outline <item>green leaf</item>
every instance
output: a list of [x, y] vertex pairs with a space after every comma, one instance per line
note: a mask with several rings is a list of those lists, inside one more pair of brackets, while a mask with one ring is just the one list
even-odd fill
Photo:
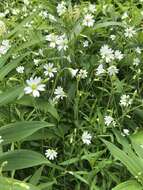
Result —
[[55, 178], [54, 180], [46, 183], [42, 183], [39, 185], [38, 186], [41, 190], [45, 190], [46, 187], [47, 189], [48, 190], [49, 187], [53, 188], [51, 187], [55, 184], [57, 184], [57, 182]]
[[58, 113], [55, 107], [46, 100], [46, 101], [42, 99], [40, 99], [40, 98], [36, 100], [32, 97], [28, 96], [23, 96], [22, 98], [16, 101], [16, 103], [22, 105], [26, 106], [35, 107], [39, 110], [45, 113], [50, 113], [55, 119], [59, 120], [60, 118]]
[[97, 23], [94, 28], [95, 30], [98, 29], [107, 27], [112, 26], [118, 26], [123, 27], [124, 26], [123, 23], [119, 22], [109, 21], [110, 22]]
[[6, 163], [4, 167], [3, 166], [3, 171], [9, 171], [21, 169], [27, 168], [43, 164], [48, 164], [50, 163], [44, 156], [39, 153], [29, 150], [22, 150], [22, 149], [20, 150], [10, 151], [2, 154], [1, 156], [0, 154], [0, 165], [5, 162], [7, 161], [7, 165]]
[[143, 145], [143, 131], [139, 131], [134, 134], [130, 136], [130, 137], [132, 141], [133, 142], [140, 145]]
[[23, 59], [25, 57], [30, 54], [28, 53], [30, 52], [26, 52], [26, 53], [14, 60], [9, 63], [0, 69], [0, 81], [2, 81], [5, 76], [11, 71], [18, 66], [18, 65]]
[[39, 181], [43, 170], [43, 166], [42, 166], [37, 170], [36, 171], [32, 177], [31, 178], [29, 182], [34, 185], [37, 185]]
[[40, 190], [39, 188], [32, 185], [31, 184], [20, 181], [13, 179], [4, 177], [0, 177], [0, 190]]
[[4, 141], [3, 140], [3, 144], [6, 144], [18, 141], [23, 140], [27, 137], [31, 135], [37, 131], [43, 128], [48, 127], [53, 127], [54, 125], [47, 122], [41, 121], [21, 121], [23, 122], [18, 122], [10, 124], [7, 125], [0, 128], [0, 134], [2, 137]]
[[121, 150], [111, 143], [107, 141], [103, 140], [103, 141], [107, 146], [111, 153], [114, 157], [122, 162], [135, 177], [139, 175], [138, 174], [142, 171], [143, 165], [137, 156], [134, 153], [134, 157], [128, 156], [125, 152]]
[[127, 181], [118, 185], [114, 188], [111, 190], [143, 190], [143, 187], [138, 183], [136, 183], [138, 182], [134, 180], [130, 180], [128, 181]]
[[99, 151], [95, 153], [92, 153], [86, 154], [79, 158], [78, 157], [72, 158], [61, 163], [60, 164], [60, 165], [64, 165], [62, 166], [73, 164], [79, 161], [84, 160], [88, 160], [89, 161], [93, 159], [96, 161], [100, 155], [101, 156], [103, 153], [103, 151]]
[[23, 87], [19, 86], [16, 87], [12, 88], [11, 88], [0, 94], [0, 106], [2, 106], [12, 102], [19, 97], [20, 94], [23, 93]]

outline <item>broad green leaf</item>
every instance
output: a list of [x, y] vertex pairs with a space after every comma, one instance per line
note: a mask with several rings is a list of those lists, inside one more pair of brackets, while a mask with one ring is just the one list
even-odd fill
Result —
[[143, 148], [139, 145], [135, 143], [132, 142], [133, 147], [139, 157], [143, 159]]
[[21, 93], [22, 95], [23, 91], [23, 87], [19, 86], [16, 86], [18, 87], [11, 88], [7, 90], [6, 91], [1, 93], [0, 96], [0, 106], [2, 106], [12, 102], [18, 98]]
[[36, 171], [34, 174], [31, 178], [29, 182], [33, 185], [37, 185], [39, 181], [43, 170], [43, 166], [42, 166], [37, 170]]
[[31, 135], [37, 131], [43, 128], [48, 127], [53, 127], [54, 125], [47, 122], [41, 121], [21, 121], [23, 122], [18, 122], [9, 124], [4, 126], [0, 128], [0, 134], [4, 140], [3, 143], [4, 144], [6, 144], [18, 141], [23, 140], [27, 137]]
[[124, 26], [123, 23], [119, 22], [109, 21], [110, 22], [97, 23], [94, 28], [95, 30], [98, 29], [107, 27], [112, 26], [118, 26], [123, 27]]
[[143, 130], [141, 131], [139, 131], [134, 134], [133, 133], [130, 137], [132, 141], [133, 142], [140, 145], [143, 145]]
[[0, 177], [0, 190], [40, 190], [39, 188], [28, 183], [27, 183], [13, 179], [12, 178]]
[[0, 165], [5, 162], [7, 161], [7, 164], [3, 167], [3, 171], [9, 171], [21, 169], [27, 168], [43, 164], [50, 164], [50, 163], [44, 156], [39, 153], [29, 150], [22, 150], [22, 149], [20, 150], [10, 151], [2, 154], [1, 156], [0, 154]]
[[111, 190], [143, 190], [143, 187], [138, 183], [136, 183], [138, 182], [134, 180], [130, 180], [125, 182], [124, 182], [118, 185], [114, 188]]
[[[80, 175], [80, 170], [79, 172], [75, 172], [71, 171], [69, 172], [67, 172], [82, 182], [88, 185], [89, 185], [88, 181], [83, 177]], [[81, 170], [81, 174], [85, 174], [82, 172]], [[88, 173], [85, 172], [86, 176]]]
[[111, 153], [114, 157], [122, 162], [134, 176], [138, 176], [138, 172], [139, 173], [141, 172], [143, 168], [143, 164], [139, 162], [141, 161], [139, 159], [135, 154], [134, 157], [136, 158], [133, 158], [129, 156], [123, 151], [121, 150], [117, 147], [111, 143], [107, 141], [103, 140], [103, 141], [107, 146]]

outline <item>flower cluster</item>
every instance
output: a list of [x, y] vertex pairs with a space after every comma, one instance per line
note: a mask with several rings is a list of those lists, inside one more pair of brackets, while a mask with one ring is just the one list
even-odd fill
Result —
[[57, 48], [60, 52], [62, 50], [66, 51], [68, 47], [68, 40], [65, 34], [57, 36], [58, 35], [52, 34], [50, 34], [46, 36], [46, 40], [49, 42], [49, 46], [52, 48]]

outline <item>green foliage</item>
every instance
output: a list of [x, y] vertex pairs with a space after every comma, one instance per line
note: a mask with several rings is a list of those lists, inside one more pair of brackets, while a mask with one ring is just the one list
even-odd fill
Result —
[[73, 190], [141, 190], [143, 186], [143, 89], [142, 81], [143, 75], [143, 31], [143, 0], [130, 0], [126, 1], [120, 0], [88, 0], [84, 1], [72, 0], [59, 1], [53, 0], [6, 0], [0, 2], [0, 177], [0, 190]]

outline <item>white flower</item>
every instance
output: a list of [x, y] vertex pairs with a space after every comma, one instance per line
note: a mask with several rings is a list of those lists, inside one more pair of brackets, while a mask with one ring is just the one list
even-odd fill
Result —
[[108, 45], [103, 45], [100, 50], [100, 52], [102, 59], [106, 59], [104, 60], [108, 63], [112, 61], [113, 59], [114, 61], [114, 52], [111, 48], [110, 49]]
[[45, 77], [46, 76], [50, 76], [48, 77], [53, 78], [54, 77], [54, 73], [58, 72], [57, 71], [57, 70], [54, 66], [53, 68], [53, 64], [51, 63], [44, 65], [45, 72], [44, 70]]
[[59, 16], [63, 15], [66, 11], [67, 10], [66, 5], [67, 4], [63, 1], [57, 5], [57, 12]]
[[6, 16], [6, 14], [2, 12], [0, 12], [0, 18], [2, 18]]
[[57, 154], [58, 154], [55, 150], [51, 149], [49, 149], [45, 151], [45, 156], [50, 160], [55, 160], [53, 159], [57, 158]]
[[89, 131], [84, 131], [82, 135], [82, 139], [83, 143], [88, 145], [92, 143], [91, 142], [92, 137], [90, 133], [87, 132]]
[[133, 65], [138, 66], [140, 63], [140, 59], [138, 58], [134, 58], [133, 63]]
[[119, 71], [120, 70], [115, 67], [117, 66], [110, 66], [107, 70], [109, 75], [112, 76], [118, 73]]
[[45, 84], [40, 83], [42, 82], [42, 81], [41, 77], [37, 77], [33, 78], [32, 77], [28, 80], [26, 80], [26, 82], [28, 86], [24, 88], [25, 95], [26, 94], [31, 94], [35, 97], [39, 97], [40, 95], [39, 91], [44, 91], [45, 89]]
[[89, 3], [89, 4], [88, 8], [87, 5], [84, 9], [84, 13], [95, 13], [96, 9], [96, 5], [94, 4]]
[[66, 50], [68, 47], [68, 42], [67, 38], [65, 34], [64, 34], [60, 36], [59, 35], [56, 42], [58, 50], [61, 51], [62, 50]]
[[51, 14], [48, 14], [49, 20], [52, 22], [56, 22], [57, 21], [55, 17]]
[[4, 141], [1, 135], [0, 138], [0, 144]]
[[9, 40], [3, 40], [1, 45], [0, 46], [0, 54], [4, 55], [5, 54], [6, 54], [10, 47], [11, 47], [9, 43]]
[[70, 74], [71, 72], [72, 77], [75, 77], [77, 75], [78, 69], [75, 69], [69, 68]]
[[104, 73], [105, 73], [105, 69], [103, 68], [103, 64], [100, 64], [96, 70], [96, 75], [100, 75]]
[[38, 66], [40, 61], [40, 59], [34, 59], [33, 62], [34, 60], [34, 65]]
[[29, 0], [23, 0], [23, 1], [25, 5], [29, 5], [30, 4]]
[[123, 129], [123, 133], [128, 136], [129, 134], [129, 130], [127, 129]]
[[0, 36], [4, 34], [6, 31], [6, 26], [4, 22], [0, 20]]
[[141, 54], [141, 50], [140, 47], [138, 47], [135, 49], [136, 53]]
[[56, 46], [58, 36], [52, 33], [53, 34], [50, 34], [46, 36], [46, 40], [50, 42], [50, 45], [48, 45], [52, 48], [55, 48]]
[[112, 39], [114, 41], [116, 37], [115, 35], [110, 35], [110, 39]]
[[90, 3], [88, 8], [89, 12], [94, 13], [95, 13], [96, 9], [96, 5], [94, 4], [92, 4]]
[[122, 51], [116, 50], [114, 53], [115, 58], [119, 60], [119, 61], [123, 59], [123, 54], [120, 52]]
[[132, 100], [129, 95], [122, 95], [120, 99], [120, 105], [123, 106], [127, 107], [132, 104]]
[[128, 13], [126, 12], [122, 15], [121, 19], [123, 20], [127, 18], [128, 18]]
[[110, 124], [114, 124], [114, 120], [113, 117], [109, 116], [105, 116], [104, 119], [105, 125], [109, 126]]
[[20, 66], [16, 68], [16, 71], [21, 74], [24, 73], [24, 66]]
[[41, 11], [41, 13], [39, 15], [44, 19], [48, 18], [48, 12], [46, 11]]
[[83, 42], [83, 47], [88, 47], [89, 46], [89, 42], [87, 40]]
[[88, 74], [86, 70], [84, 69], [80, 69], [78, 75], [76, 76], [82, 79], [83, 79], [87, 78], [87, 74]]
[[94, 16], [90, 14], [87, 14], [84, 16], [83, 23], [84, 26], [92, 27], [93, 26], [95, 21], [93, 17]]
[[55, 90], [54, 94], [56, 95], [55, 98], [58, 99], [64, 99], [62, 98], [66, 97], [66, 93], [64, 92], [62, 87], [58, 86]]
[[125, 37], [131, 38], [136, 34], [136, 30], [135, 32], [134, 27], [130, 27], [125, 29], [125, 34], [124, 32]]

